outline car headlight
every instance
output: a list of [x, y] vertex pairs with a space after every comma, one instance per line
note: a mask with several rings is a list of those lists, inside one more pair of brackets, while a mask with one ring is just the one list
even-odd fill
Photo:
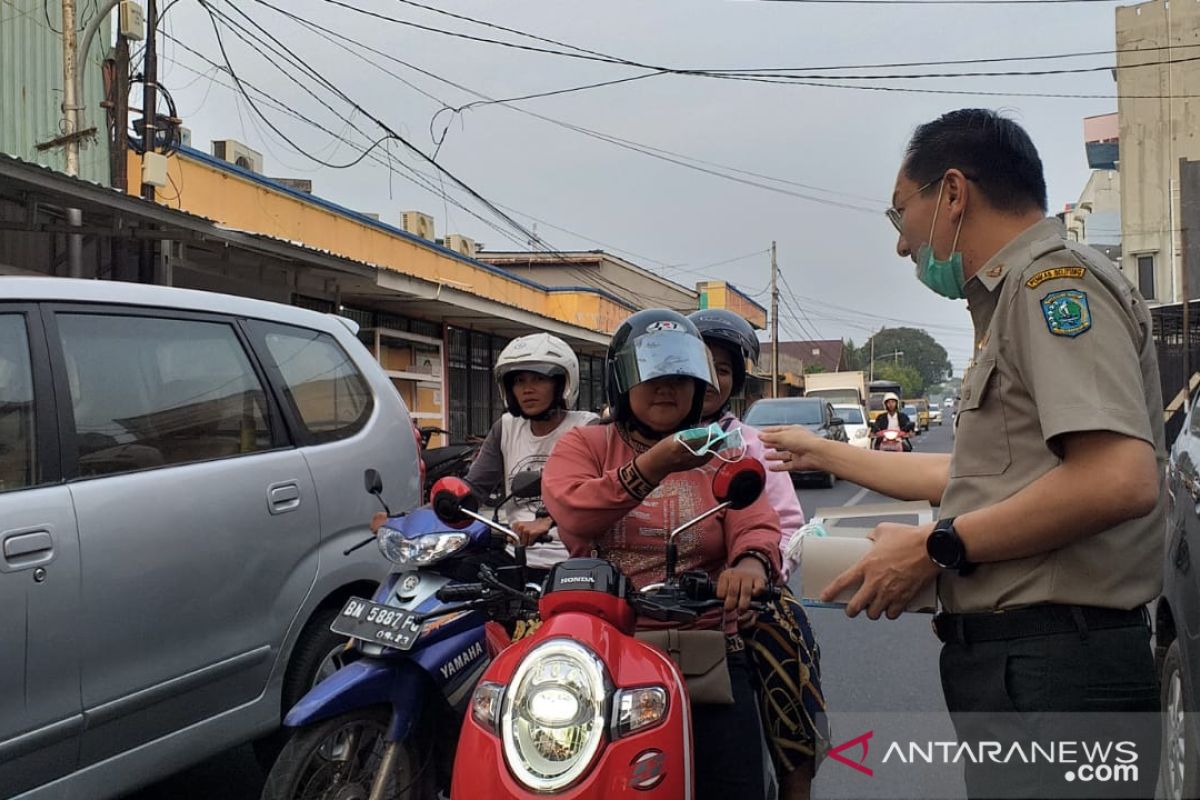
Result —
[[378, 539], [380, 550], [386, 558], [398, 564], [411, 564], [422, 566], [437, 562], [463, 549], [469, 541], [469, 535], [459, 532], [450, 532], [429, 534], [413, 539], [407, 538], [400, 532], [384, 526], [379, 532]]
[[589, 768], [603, 741], [607, 722], [606, 703], [610, 689], [603, 664], [591, 650], [571, 640], [552, 639], [530, 651], [516, 671], [503, 702], [500, 729], [506, 761], [519, 782], [536, 792], [552, 792], [562, 790], [577, 781]]

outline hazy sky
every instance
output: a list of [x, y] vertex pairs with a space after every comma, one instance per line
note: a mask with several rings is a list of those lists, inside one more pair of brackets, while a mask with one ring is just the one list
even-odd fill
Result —
[[[792, 291], [784, 314], [808, 320], [785, 320], [784, 338], [866, 338], [885, 316], [930, 327], [960, 371], [970, 354], [970, 322], [964, 303], [941, 300], [915, 281], [911, 263], [895, 256], [895, 234], [883, 216], [904, 145], [914, 126], [954, 107], [983, 106], [1003, 109], [1029, 130], [1045, 161], [1052, 212], [1077, 199], [1087, 177], [1081, 119], [1116, 110], [1116, 100], [867, 91], [663, 75], [623, 84], [512, 104], [522, 109], [678, 154], [793, 182], [789, 185], [740, 174], [743, 178], [858, 208], [847, 208], [744, 185], [628, 151], [497, 104], [438, 117], [438, 129], [451, 122], [437, 160], [487, 198], [506, 207], [557, 249], [589, 249], [602, 246], [550, 226], [572, 230], [686, 284], [706, 276], [727, 278], [766, 303], [770, 240], [778, 240], [781, 268]], [[835, 5], [727, 0], [504, 0], [425, 0], [436, 7], [645, 64], [704, 69], [789, 68], [1007, 57], [1112, 50], [1115, 2], [999, 5]], [[552, 47], [412, 7], [398, 0], [265, 0], [428, 72], [493, 98], [508, 98], [641, 74], [642, 69], [522, 51], [450, 37], [359, 14], [346, 6], [470, 35]], [[267, 175], [311, 178], [319, 195], [398, 224], [401, 210], [421, 209], [436, 217], [438, 234], [460, 232], [496, 249], [515, 249], [501, 234], [426, 189], [368, 159], [349, 170], [322, 168], [296, 152], [254, 115], [245, 101], [208, 78], [229, 79], [167, 39], [162, 43], [162, 76], [200, 149], [216, 138], [237, 138], [264, 153]], [[359, 51], [413, 85], [385, 73], [256, 0], [235, 4], [351, 98], [428, 154], [434, 151], [429, 125], [442, 102], [458, 107], [478, 97], [365, 50]], [[237, 74], [299, 113], [362, 143], [351, 122], [376, 140], [381, 129], [310, 80], [304, 81], [338, 112], [325, 109], [230, 33], [221, 34]], [[1110, 71], [1069, 75], [862, 81], [858, 84], [933, 90], [1113, 95], [1116, 89]], [[207, 14], [194, 0], [181, 0], [167, 15], [165, 31], [218, 63], [222, 60]], [[264, 113], [301, 147], [333, 164], [357, 157], [350, 147], [263, 104]], [[877, 73], [1003, 71], [1106, 66], [1115, 58], [1104, 55], [1076, 59], [870, 71]], [[392, 160], [432, 173], [430, 166], [392, 142]], [[214, 7], [246, 25], [227, 1], [214, 0]], [[494, 221], [487, 210], [453, 190], [471, 209]], [[721, 266], [708, 265], [753, 253], [758, 254]]]

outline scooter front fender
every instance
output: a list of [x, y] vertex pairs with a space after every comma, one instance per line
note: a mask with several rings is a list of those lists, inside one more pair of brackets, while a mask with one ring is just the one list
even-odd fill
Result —
[[422, 711], [424, 694], [434, 689], [431, 679], [420, 667], [407, 659], [390, 659], [363, 658], [345, 666], [310, 690], [288, 713], [283, 722], [284, 726], [294, 728], [312, 724], [364, 707], [389, 704], [393, 707], [392, 721], [388, 736], [389, 741], [401, 741], [407, 738]]

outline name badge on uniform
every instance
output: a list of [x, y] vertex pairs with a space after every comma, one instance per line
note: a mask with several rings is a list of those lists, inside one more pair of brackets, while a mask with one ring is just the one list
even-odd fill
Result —
[[1086, 291], [1070, 289], [1048, 293], [1041, 301], [1042, 311], [1050, 332], [1056, 336], [1077, 337], [1091, 328], [1092, 322]]

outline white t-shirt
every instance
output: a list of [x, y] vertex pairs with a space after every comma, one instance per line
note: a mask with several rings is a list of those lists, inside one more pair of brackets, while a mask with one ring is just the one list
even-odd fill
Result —
[[898, 413], [887, 415], [887, 429], [899, 430], [900, 428]]
[[[531, 420], [506, 413], [501, 420], [501, 449], [505, 472], [505, 493], [510, 492], [513, 480], [519, 473], [542, 470], [555, 444], [565, 433], [573, 428], [588, 424], [597, 419], [597, 415], [584, 411], [568, 411], [554, 430], [544, 436], [533, 435]], [[526, 550], [527, 564], [532, 567], [545, 568], [568, 558], [567, 550], [559, 538], [557, 528], [552, 528], [550, 532], [553, 541], [532, 546]], [[533, 520], [542, 504], [540, 500], [514, 499], [505, 504], [503, 510], [508, 523]]]

